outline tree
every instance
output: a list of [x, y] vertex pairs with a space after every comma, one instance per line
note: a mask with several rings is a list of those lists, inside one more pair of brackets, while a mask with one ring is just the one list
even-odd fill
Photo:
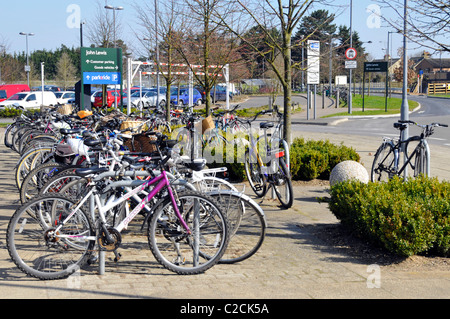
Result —
[[[284, 1], [280, 0], [275, 1], [265, 0], [261, 1], [253, 0], [245, 4], [243, 0], [232, 1], [234, 6], [239, 5], [241, 15], [232, 21], [240, 21], [240, 23], [235, 24], [227, 22], [226, 19], [221, 19], [224, 25], [240, 39], [260, 56], [264, 58], [268, 57], [266, 46], [270, 48], [271, 58], [266, 60], [271, 67], [283, 87], [284, 105], [284, 110], [283, 114], [284, 120], [284, 138], [290, 143], [292, 139], [291, 134], [291, 103], [292, 71], [293, 65], [291, 60], [292, 40], [292, 36], [295, 29], [315, 0], [290, 0], [288, 6], [284, 6]], [[262, 49], [255, 45], [251, 40], [243, 36], [245, 30], [256, 25], [265, 33], [264, 40], [266, 45]], [[276, 57], [279, 53], [283, 62], [281, 67], [276, 64]], [[275, 37], [272, 32], [274, 27], [279, 29], [280, 37]]]
[[[211, 92], [219, 77], [222, 73], [225, 65], [240, 60], [240, 55], [238, 54], [239, 42], [222, 22], [227, 21], [234, 9], [235, 5], [231, 2], [224, 0], [185, 0], [185, 9], [179, 13], [186, 17], [185, 21], [184, 30], [182, 30], [183, 40], [178, 42], [177, 49], [180, 54], [191, 69], [197, 83], [202, 86], [205, 92], [205, 111], [208, 116], [211, 112]], [[194, 68], [193, 65], [200, 65], [200, 68]]]
[[73, 64], [72, 60], [67, 52], [63, 52], [60, 58], [57, 63], [57, 68], [56, 79], [62, 84], [61, 86], [66, 90], [69, 85], [73, 83], [76, 75], [76, 69]]
[[[166, 66], [166, 72], [159, 66], [160, 75], [165, 79], [166, 87], [166, 119], [170, 121], [170, 112], [171, 86], [177, 81], [178, 77], [174, 71], [174, 64], [184, 62], [178, 53], [177, 55], [176, 47], [182, 38], [179, 30], [184, 20], [177, 14], [179, 9], [176, 1], [172, 0], [162, 3], [163, 7], [159, 8], [157, 13], [155, 6], [147, 4], [144, 6], [136, 5], [136, 10], [140, 24], [143, 27], [145, 36], [141, 38], [137, 36], [146, 51], [145, 54], [147, 57], [152, 56], [156, 63], [156, 46], [158, 46], [159, 52], [159, 60], [163, 62]], [[154, 43], [148, 39], [156, 39], [155, 34], [158, 34], [158, 43]], [[156, 65], [154, 71], [158, 66]]]
[[[408, 33], [407, 37], [411, 40], [419, 44], [423, 47], [427, 47], [439, 51], [443, 51], [450, 52], [450, 43], [448, 35], [450, 31], [450, 2], [447, 0], [409, 0], [407, 8], [408, 15], [407, 24]], [[404, 0], [377, 0], [379, 3], [395, 12], [395, 17], [390, 19], [383, 15], [381, 17], [388, 25], [400, 32], [403, 32], [404, 15], [403, 11], [404, 7]]]
[[[401, 56], [401, 60], [399, 65], [400, 66], [395, 69], [394, 68], [393, 77], [396, 81], [401, 82], [403, 82], [403, 48], [400, 48], [398, 51], [399, 56]], [[413, 82], [417, 80], [417, 74], [414, 69], [414, 61], [409, 59], [407, 63], [408, 63], [408, 70], [407, 75], [408, 87], [410, 87]]]

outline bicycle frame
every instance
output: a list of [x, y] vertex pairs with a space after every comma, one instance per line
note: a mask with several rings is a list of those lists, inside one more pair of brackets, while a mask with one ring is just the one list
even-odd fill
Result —
[[[406, 149], [410, 141], [416, 140], [418, 139], [413, 137], [403, 141], [399, 140], [396, 144], [391, 138], [385, 138], [383, 143], [389, 143], [394, 150], [394, 162], [395, 174], [399, 176], [406, 171], [407, 172], [408, 165], [410, 165], [412, 159], [414, 159], [417, 153], [419, 148], [423, 146], [425, 150], [427, 158], [426, 164], [426, 173], [425, 171], [426, 176], [430, 176], [430, 150], [428, 142], [425, 138], [420, 138], [419, 143], [415, 148], [413, 152], [409, 156]], [[403, 153], [405, 160], [402, 166], [399, 165], [400, 161], [400, 154]], [[406, 150], [402, 151], [402, 149], [404, 146]]]
[[[96, 187], [91, 189], [78, 204], [75, 208], [54, 231], [56, 233], [68, 222], [79, 208], [85, 203], [87, 199], [93, 196], [99, 211], [100, 218], [105, 222], [105, 213], [115, 207], [119, 205], [126, 200], [142, 191], [148, 186], [158, 183], [152, 190], [129, 214], [116, 228], [117, 231], [121, 232], [157, 193], [167, 185], [168, 192], [177, 217], [180, 221], [184, 229], [191, 235], [191, 230], [181, 215], [173, 193], [170, 184], [168, 177], [165, 171], [162, 171], [160, 175], [147, 181], [143, 181], [142, 185], [136, 187], [123, 196], [109, 203], [102, 205], [98, 194], [96, 194]], [[59, 238], [76, 238], [80, 240], [96, 240], [96, 238], [89, 236], [67, 235], [58, 235]]]

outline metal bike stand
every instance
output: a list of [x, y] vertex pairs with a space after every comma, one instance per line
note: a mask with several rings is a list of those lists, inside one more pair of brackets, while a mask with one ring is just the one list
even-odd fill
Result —
[[99, 275], [104, 275], [105, 273], [105, 251], [99, 249], [99, 270], [98, 268]]
[[[99, 275], [104, 275], [105, 273], [105, 253], [107, 253], [99, 248], [101, 247], [98, 247], [98, 261], [99, 265], [98, 270]], [[95, 206], [94, 197], [92, 196], [91, 195], [89, 205], [91, 217], [94, 222], [95, 220]]]

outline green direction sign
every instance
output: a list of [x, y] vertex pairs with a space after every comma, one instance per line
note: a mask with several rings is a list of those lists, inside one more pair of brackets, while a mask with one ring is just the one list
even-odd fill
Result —
[[386, 62], [364, 62], [364, 72], [387, 72], [388, 67], [388, 63]]
[[122, 52], [121, 48], [81, 48], [81, 72], [122, 72]]

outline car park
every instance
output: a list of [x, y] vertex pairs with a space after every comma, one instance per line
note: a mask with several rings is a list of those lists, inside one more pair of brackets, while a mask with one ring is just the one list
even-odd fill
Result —
[[[121, 96], [119, 91], [115, 90], [107, 90], [107, 96], [106, 105], [109, 107], [115, 107], [116, 105], [116, 98], [117, 100], [117, 104], [121, 103], [120, 102]], [[103, 105], [103, 92], [102, 91], [98, 91], [93, 94], [94, 99], [93, 106], [96, 107], [102, 107]]]
[[[189, 89], [187, 88], [181, 88], [178, 94], [178, 88], [177, 90], [176, 88], [171, 90], [171, 103], [174, 105], [188, 105], [189, 101]], [[198, 90], [194, 88], [193, 91], [193, 104], [196, 105], [200, 105], [202, 102], [202, 96]]]
[[49, 106], [58, 105], [57, 100], [55, 95], [53, 92], [45, 91], [44, 92], [40, 91], [33, 91], [29, 92], [22, 92], [14, 94], [13, 96], [2, 102], [0, 102], [0, 108], [7, 106], [18, 106], [25, 109], [38, 108], [42, 105]]
[[[135, 92], [131, 94], [131, 105], [134, 107], [155, 107], [157, 102], [157, 95], [156, 90], [147, 90], [143, 91], [135, 91]], [[160, 93], [159, 96], [159, 106], [163, 108], [166, 104], [166, 98], [165, 94]], [[128, 98], [124, 98], [123, 103], [124, 105], [128, 105]]]
[[75, 92], [69, 91], [63, 91], [59, 92], [56, 92], [54, 93], [57, 99], [57, 102], [61, 104], [66, 104], [70, 103], [71, 100], [75, 99]]
[[22, 92], [30, 91], [30, 89], [28, 85], [20, 84], [7, 84], [3, 85], [0, 85], [0, 102], [5, 100], [17, 93]]

